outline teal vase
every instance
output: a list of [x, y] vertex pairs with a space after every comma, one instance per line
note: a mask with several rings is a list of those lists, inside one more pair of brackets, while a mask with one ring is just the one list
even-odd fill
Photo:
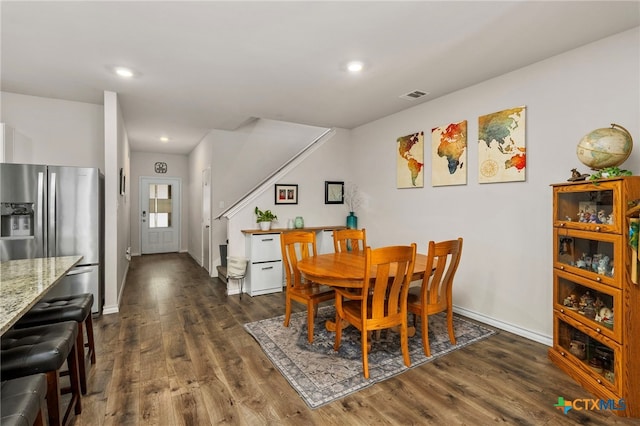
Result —
[[304, 221], [302, 217], [300, 216], [299, 216], [295, 218], [294, 225], [296, 229], [300, 229], [304, 228]]
[[347, 215], [346, 224], [347, 228], [352, 229], [357, 229], [357, 216], [355, 216], [354, 212], [350, 212], [348, 216]]

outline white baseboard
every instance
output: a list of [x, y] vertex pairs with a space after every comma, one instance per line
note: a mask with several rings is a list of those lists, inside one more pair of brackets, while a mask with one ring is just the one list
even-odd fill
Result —
[[453, 307], [454, 312], [464, 316], [489, 325], [512, 333], [525, 338], [532, 340], [550, 347], [553, 346], [553, 340], [552, 336], [544, 335], [512, 324], [497, 320], [479, 313], [455, 306]]

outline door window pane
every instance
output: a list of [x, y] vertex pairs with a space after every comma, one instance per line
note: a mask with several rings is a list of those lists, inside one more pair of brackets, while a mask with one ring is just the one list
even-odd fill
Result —
[[172, 189], [171, 185], [165, 184], [149, 184], [149, 228], [164, 228], [171, 227], [172, 205]]

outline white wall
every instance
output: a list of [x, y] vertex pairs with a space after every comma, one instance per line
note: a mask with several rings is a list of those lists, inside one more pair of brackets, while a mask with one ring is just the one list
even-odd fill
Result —
[[[201, 265], [202, 225], [201, 215], [202, 209], [202, 170], [211, 166], [211, 210], [213, 218], [237, 201], [246, 193], [323, 133], [327, 129], [317, 127], [264, 119], [258, 119], [233, 132], [217, 130], [211, 131], [189, 155], [191, 209], [190, 213], [189, 252]], [[213, 220], [211, 224], [211, 274], [216, 274], [215, 266], [220, 264], [218, 245], [226, 243], [227, 237], [226, 221]]]
[[[367, 240], [373, 246], [417, 242], [420, 251], [425, 252], [428, 241], [464, 237], [463, 255], [454, 289], [454, 303], [459, 311], [533, 339], [550, 344], [552, 332], [552, 193], [549, 184], [567, 181], [572, 168], [588, 171], [576, 158], [576, 145], [583, 136], [595, 128], [607, 127], [614, 122], [626, 127], [637, 142], [640, 138], [639, 30], [636, 28], [396, 114], [353, 129], [350, 158], [356, 179], [368, 201], [360, 213], [360, 226], [367, 227]], [[526, 104], [527, 171], [526, 182], [478, 184], [478, 116]], [[467, 186], [430, 187], [430, 129], [466, 119], [468, 124]], [[418, 189], [396, 189], [396, 137], [425, 130], [425, 187]], [[640, 151], [638, 147], [622, 167], [640, 173]]]
[[287, 219], [293, 219], [298, 216], [303, 216], [305, 227], [313, 227], [345, 225], [348, 211], [345, 205], [335, 204], [324, 204], [324, 181], [349, 181], [351, 176], [351, 160], [348, 155], [349, 145], [349, 130], [337, 129], [335, 135], [322, 144], [311, 156], [303, 160], [297, 165], [284, 177], [278, 180], [278, 184], [298, 184], [298, 204], [275, 204], [275, 190], [274, 185], [267, 185], [262, 193], [257, 196], [253, 201], [228, 220], [229, 250], [229, 255], [238, 256], [245, 256], [245, 244], [244, 235], [239, 231], [258, 228], [254, 211], [256, 206], [263, 210], [269, 209], [278, 216], [278, 221], [272, 224], [273, 228], [287, 228]]
[[119, 301], [123, 290], [128, 270], [129, 262], [126, 256], [126, 251], [130, 244], [130, 204], [129, 200], [130, 188], [130, 183], [127, 183], [124, 196], [120, 194], [120, 185], [119, 172], [121, 168], [126, 176], [130, 176], [130, 151], [126, 126], [124, 122], [116, 93], [104, 91], [104, 114], [105, 132], [104, 136], [105, 166], [105, 300], [104, 314], [108, 314], [118, 312]]
[[16, 134], [13, 163], [42, 164], [85, 167], [97, 167], [105, 171], [104, 152], [104, 108], [100, 105], [24, 95], [1, 91], [1, 107], [0, 122], [6, 123], [15, 129]]
[[[188, 157], [184, 155], [160, 154], [159, 153], [135, 152], [131, 152], [131, 176], [126, 177], [130, 183], [130, 198], [131, 210], [130, 214], [131, 234], [131, 247], [133, 256], [141, 254], [140, 243], [140, 221], [139, 192], [140, 177], [150, 177], [177, 178], [181, 179], [182, 184], [181, 191], [181, 231], [180, 251], [187, 251], [189, 238], [189, 212], [190, 208], [189, 179], [189, 170]], [[155, 171], [155, 162], [166, 162], [168, 170], [166, 174], [157, 174]]]

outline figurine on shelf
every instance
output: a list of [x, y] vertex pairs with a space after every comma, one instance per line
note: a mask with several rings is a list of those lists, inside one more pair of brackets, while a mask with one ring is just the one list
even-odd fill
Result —
[[590, 307], [591, 307], [592, 309], [594, 300], [590, 292], [588, 290], [580, 297], [579, 308], [579, 312], [583, 314], [585, 314], [585, 308]]
[[585, 178], [591, 175], [587, 174], [581, 174], [576, 168], [572, 168], [574, 169], [571, 169], [571, 177], [567, 180], [571, 182], [576, 181], [581, 181], [587, 179]]
[[579, 304], [578, 298], [575, 293], [572, 293], [564, 299], [563, 304], [563, 305], [569, 309], [574, 310], [578, 310]]
[[609, 307], [605, 306], [604, 306], [599, 309], [599, 311], [597, 315], [596, 314], [595, 320], [599, 322], [612, 322], [613, 318], [613, 312]]
[[584, 360], [586, 357], [586, 344], [583, 342], [576, 340], [572, 340], [569, 345], [570, 347], [569, 351], [575, 356], [579, 359]]
[[610, 225], [613, 225], [614, 223], [613, 215], [611, 214], [610, 213], [607, 217], [607, 221], [606, 223]]
[[597, 216], [597, 223], [605, 224], [607, 223], [607, 219], [604, 210], [599, 210]]
[[598, 265], [597, 270], [598, 274], [604, 275], [606, 274], [609, 263], [609, 257], [605, 255], [598, 261]]

